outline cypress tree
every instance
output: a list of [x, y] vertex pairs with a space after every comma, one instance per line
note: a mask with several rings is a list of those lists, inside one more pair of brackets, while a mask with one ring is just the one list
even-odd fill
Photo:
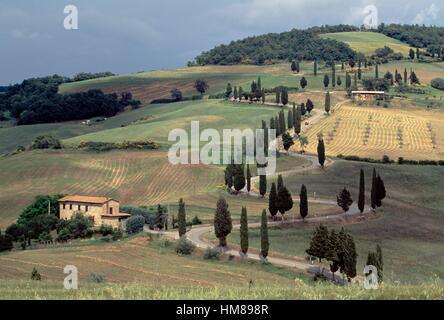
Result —
[[291, 70], [294, 72], [296, 72], [297, 68], [296, 63], [295, 61], [292, 61], [291, 66]]
[[275, 119], [274, 123], [275, 122], [276, 135], [279, 136], [282, 134], [282, 131], [279, 119], [276, 115]]
[[261, 218], [261, 256], [264, 260], [268, 257], [269, 247], [268, 226], [267, 215], [266, 210], [263, 210]]
[[344, 188], [337, 197], [337, 202], [339, 207], [340, 207], [345, 211], [343, 212], [348, 212], [350, 207], [351, 206], [353, 202], [350, 192], [344, 187]]
[[286, 106], [288, 103], [288, 91], [285, 89], [283, 89], [281, 93], [281, 101], [284, 106]]
[[358, 70], [358, 79], [361, 80], [362, 80], [362, 71], [360, 67]]
[[278, 175], [277, 185], [277, 189], [279, 192], [279, 189], [284, 187], [284, 184], [282, 175]]
[[377, 175], [376, 182], [376, 203], [377, 207], [381, 207], [382, 205], [382, 201], [386, 196], [386, 191], [385, 186], [383, 181], [379, 175]]
[[248, 163], [247, 165], [247, 188], [248, 194], [251, 190], [251, 177], [252, 179], [250, 168]]
[[286, 127], [285, 114], [283, 110], [281, 110], [279, 115], [280, 127], [281, 133], [282, 135], [285, 131], [286, 133]]
[[288, 121], [288, 129], [292, 129], [293, 127], [293, 116], [291, 108], [289, 111], [288, 109], [287, 123]]
[[325, 161], [326, 160], [325, 153], [325, 147], [323, 138], [320, 138], [318, 141], [318, 145], [317, 149], [318, 157], [319, 164], [323, 167], [324, 167]]
[[303, 90], [304, 89], [307, 87], [308, 83], [305, 77], [302, 77], [300, 81], [300, 84]]
[[239, 99], [241, 102], [243, 95], [243, 89], [240, 85], [238, 93]]
[[214, 225], [216, 237], [219, 239], [219, 247], [226, 247], [227, 243], [225, 238], [231, 233], [232, 229], [232, 221], [230, 212], [228, 209], [228, 205], [225, 199], [222, 197], [218, 200], [214, 221]]
[[297, 117], [296, 112], [296, 105], [294, 101], [293, 104], [292, 110], [293, 120], [293, 127], [295, 127]]
[[342, 85], [342, 81], [340, 75], [338, 75], [337, 78], [337, 85], [340, 86]]
[[301, 188], [300, 197], [300, 214], [303, 220], [305, 221], [305, 219], [308, 215], [308, 200], [307, 189], [305, 185], [303, 184]]
[[314, 105], [311, 99], [307, 99], [306, 105], [306, 109], [310, 114], [314, 108]]
[[267, 185], [267, 180], [265, 175], [260, 175], [259, 180], [259, 191], [261, 196], [264, 197], [266, 195]]
[[306, 107], [304, 103], [301, 103], [300, 110], [303, 117], [305, 115], [307, 111]]
[[234, 165], [233, 176], [233, 183], [234, 189], [238, 192], [240, 192], [244, 188], [246, 184], [246, 180], [244, 170], [244, 166], [239, 164], [235, 164], [237, 165]]
[[348, 72], [347, 74], [346, 72], [346, 89], [350, 89], [351, 87], [351, 77]]
[[325, 89], [327, 89], [329, 85], [330, 81], [329, 77], [326, 73], [324, 76], [324, 80], [323, 81]]
[[278, 189], [277, 203], [278, 211], [281, 213], [282, 217], [282, 221], [284, 221], [284, 214], [289, 211], [293, 208], [293, 202], [291, 194], [285, 186], [282, 187]]
[[357, 272], [356, 269], [357, 261], [358, 253], [357, 255], [355, 243], [353, 237], [347, 231], [346, 236], [346, 247], [347, 249], [345, 257], [344, 270], [345, 274], [346, 274], [349, 281], [357, 276]]
[[224, 172], [225, 178], [225, 184], [231, 191], [231, 189], [233, 186], [233, 180], [234, 168], [234, 164], [228, 164]]
[[376, 209], [377, 205], [377, 177], [376, 170], [374, 167], [373, 172], [372, 180], [371, 197], [371, 207], [374, 209]]
[[265, 104], [266, 100], [266, 94], [264, 89], [263, 88], [261, 97], [262, 99], [262, 104]]
[[328, 243], [329, 232], [327, 228], [322, 224], [320, 224], [316, 229], [310, 243], [309, 249], [305, 250], [307, 251], [305, 252], [311, 256], [318, 258], [320, 264], [321, 262], [322, 264], [322, 259], [326, 258], [327, 255]]
[[335, 230], [331, 230], [330, 234], [328, 238], [326, 254], [326, 259], [331, 262], [330, 265], [330, 270], [332, 273], [333, 277], [333, 281], [335, 281], [335, 274], [339, 269], [339, 265], [338, 246], [339, 248], [338, 239], [338, 235]]
[[376, 253], [378, 273], [378, 281], [381, 282], [383, 281], [383, 271], [384, 267], [382, 250], [379, 244], [376, 247]]
[[243, 207], [242, 209], [240, 221], [240, 241], [241, 251], [245, 256], [248, 252], [249, 246], [248, 225], [247, 211], [246, 207]]
[[314, 60], [314, 75], [317, 76], [317, 71], [318, 69], [317, 64], [317, 60]]
[[238, 90], [236, 85], [234, 88], [234, 91], [233, 96], [236, 101], [238, 98]]
[[281, 97], [280, 91], [276, 89], [276, 100], [275, 98], [276, 104], [280, 105], [278, 104], [280, 104], [280, 95]]
[[276, 215], [278, 211], [277, 202], [277, 193], [276, 184], [274, 183], [272, 183], [272, 185], [269, 196], [269, 211], [274, 220]]
[[378, 79], [379, 79], [379, 66], [380, 65], [376, 64], [375, 69], [375, 78]]
[[330, 94], [328, 91], [325, 96], [325, 111], [328, 115], [330, 113], [331, 107], [331, 101]]
[[332, 64], [332, 86], [335, 87], [336, 85], [336, 66], [334, 61]]
[[408, 75], [407, 70], [405, 67], [404, 74], [404, 84], [407, 85], [408, 83]]
[[181, 198], [179, 202], [178, 217], [178, 228], [179, 236], [180, 238], [186, 234], [186, 217], [185, 204], [182, 198]]
[[361, 213], [365, 212], [364, 211], [365, 205], [365, 178], [364, 171], [362, 168], [360, 171], [360, 177], [359, 192], [358, 203], [358, 207]]
[[257, 92], [263, 93], [262, 92], [262, 90], [261, 77], [258, 77], [257, 86]]
[[294, 125], [295, 134], [300, 135], [301, 131], [301, 122], [302, 118], [300, 109], [299, 108], [296, 112], [296, 117]]

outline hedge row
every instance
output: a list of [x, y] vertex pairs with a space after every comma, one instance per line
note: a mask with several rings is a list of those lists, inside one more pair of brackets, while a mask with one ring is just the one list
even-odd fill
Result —
[[427, 165], [440, 166], [444, 166], [444, 160], [414, 160], [404, 159], [403, 157], [399, 157], [397, 161], [397, 162], [391, 159], [387, 156], [386, 155], [381, 159], [375, 159], [363, 157], [355, 156], [356, 155], [346, 156], [345, 156], [341, 154], [336, 157], [343, 160], [352, 161], [365, 162], [369, 163], [392, 164], [397, 163], [401, 165]]

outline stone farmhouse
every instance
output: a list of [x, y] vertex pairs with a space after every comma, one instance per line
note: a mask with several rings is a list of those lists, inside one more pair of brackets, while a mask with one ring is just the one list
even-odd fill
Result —
[[100, 227], [102, 225], [108, 225], [114, 228], [124, 228], [123, 222], [131, 216], [125, 213], [120, 213], [120, 202], [111, 198], [101, 197], [75, 196], [67, 196], [59, 200], [60, 215], [60, 219], [70, 219], [75, 213], [81, 213], [88, 217], [90, 217], [96, 227]]

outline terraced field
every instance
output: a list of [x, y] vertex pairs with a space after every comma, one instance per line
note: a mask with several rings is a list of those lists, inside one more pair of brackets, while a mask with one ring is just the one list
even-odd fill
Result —
[[349, 104], [343, 106], [306, 133], [310, 143], [306, 151], [316, 154], [317, 142], [317, 133], [323, 133], [327, 154], [331, 156], [344, 155], [355, 155], [380, 159], [383, 155], [387, 155], [394, 159], [401, 157], [412, 159], [432, 159], [437, 160], [444, 159], [444, 120], [440, 111], [428, 111], [389, 109], [374, 107], [366, 107]]

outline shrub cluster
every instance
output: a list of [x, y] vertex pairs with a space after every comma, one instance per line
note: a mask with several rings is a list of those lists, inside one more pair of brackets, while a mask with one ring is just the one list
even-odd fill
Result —
[[150, 102], [152, 103], [149, 104], [166, 104], [179, 102], [184, 101], [191, 101], [202, 100], [203, 98], [203, 96], [199, 95], [193, 95], [195, 96], [187, 97], [183, 97], [179, 100], [176, 98], [166, 98], [156, 99]]
[[125, 141], [120, 143], [102, 142], [91, 142], [93, 141], [85, 142], [81, 142], [76, 148], [85, 150], [89, 151], [104, 152], [114, 150], [127, 150], [131, 149], [140, 150], [152, 150], [160, 148], [157, 143], [147, 140], [149, 141]]
[[[393, 164], [397, 162], [385, 155], [382, 159], [375, 159], [364, 157], [354, 156], [356, 155], [346, 156], [345, 156], [341, 154], [336, 157], [343, 160], [372, 163], [389, 164]], [[404, 159], [403, 157], [399, 157], [397, 163], [401, 165], [403, 164], [410, 165], [427, 165], [440, 166], [444, 166], [444, 160], [412, 160]]]

